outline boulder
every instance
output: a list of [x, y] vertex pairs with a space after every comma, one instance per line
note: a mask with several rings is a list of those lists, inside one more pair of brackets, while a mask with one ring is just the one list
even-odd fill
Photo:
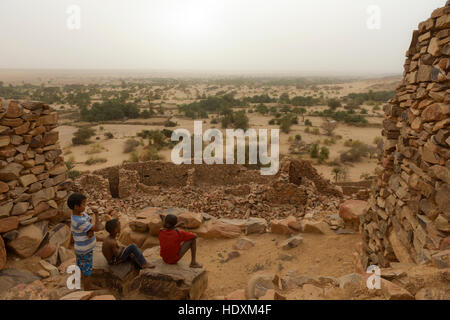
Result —
[[271, 220], [270, 223], [270, 229], [272, 233], [284, 235], [288, 235], [292, 234], [296, 231], [288, 226], [293, 223], [298, 221], [297, 220], [296, 218], [292, 216], [289, 217], [281, 220]]
[[215, 220], [211, 220], [204, 224], [199, 228], [192, 230], [192, 232], [196, 233], [199, 237], [211, 239], [218, 238], [216, 239], [233, 238], [238, 238], [241, 234], [241, 228], [233, 224], [229, 224], [219, 220], [213, 219]]
[[251, 240], [247, 238], [240, 238], [242, 239], [238, 239], [236, 243], [234, 244], [233, 248], [237, 250], [247, 250], [255, 246], [254, 242]]
[[208, 280], [207, 274], [205, 269], [190, 268], [189, 266], [179, 262], [178, 264], [172, 265], [165, 264], [161, 259], [150, 261], [155, 265], [155, 269], [144, 269], [140, 271], [139, 276], [132, 281], [128, 287], [128, 291], [145, 296], [150, 299], [179, 300], [196, 300], [200, 299], [207, 288]]
[[381, 281], [381, 289], [383, 294], [387, 300], [414, 300], [414, 296], [413, 296], [405, 289], [389, 281], [382, 278]]
[[6, 251], [5, 244], [2, 237], [0, 235], [0, 270], [4, 269], [4, 268], [6, 264], [7, 259], [7, 255]]
[[115, 291], [120, 295], [126, 293], [126, 284], [138, 275], [138, 270], [132, 262], [126, 262], [116, 265], [109, 265], [102, 252], [102, 244], [98, 242], [94, 249], [93, 260], [93, 268], [91, 277], [92, 283], [103, 288], [108, 288]]
[[19, 225], [19, 218], [16, 216], [11, 216], [11, 217], [0, 219], [0, 234], [8, 232], [17, 229]]
[[279, 277], [272, 273], [259, 273], [252, 276], [249, 281], [247, 285], [246, 291], [246, 295], [247, 299], [257, 299], [265, 295], [269, 289], [275, 289], [279, 287]]
[[267, 228], [267, 222], [266, 220], [262, 218], [251, 217], [247, 220], [246, 225], [245, 233], [246, 235], [255, 234], [262, 234], [266, 232]]
[[245, 232], [246, 229], [246, 225], [247, 221], [246, 220], [238, 219], [232, 219], [222, 218], [218, 220], [223, 223], [239, 227], [242, 232]]
[[92, 291], [77, 291], [75, 292], [69, 293], [69, 294], [61, 298], [60, 300], [88, 300], [93, 296], [94, 292]]
[[69, 248], [71, 240], [71, 231], [69, 227], [65, 224], [61, 223], [52, 228], [49, 232], [49, 236], [48, 237], [49, 243], [54, 245], [55, 247], [59, 247], [61, 246], [67, 248]]
[[54, 276], [59, 275], [59, 271], [58, 268], [44, 260], [42, 260], [39, 262], [42, 267], [48, 272], [49, 272], [51, 276]]
[[178, 222], [182, 222], [184, 223], [183, 228], [191, 229], [195, 229], [199, 227], [202, 223], [203, 222], [202, 213], [189, 212], [185, 212], [178, 215]]
[[365, 214], [368, 208], [368, 204], [366, 201], [358, 200], [346, 200], [340, 205], [339, 210], [339, 215], [345, 222], [349, 222], [350, 223], [356, 228], [359, 224], [359, 217], [364, 214]]
[[54, 244], [48, 243], [38, 250], [35, 255], [43, 259], [45, 259], [49, 257], [55, 252], [57, 248]]
[[288, 250], [297, 247], [302, 243], [303, 239], [301, 236], [294, 236], [284, 241], [280, 244], [280, 248], [284, 249], [282, 250]]
[[305, 220], [301, 221], [301, 230], [303, 233], [307, 233], [326, 234], [330, 232], [330, 230], [328, 224], [324, 222], [320, 221], [312, 221]]
[[37, 223], [29, 225], [19, 229], [19, 233], [16, 239], [13, 240], [8, 243], [8, 247], [18, 254], [20, 257], [25, 258], [32, 256], [36, 251], [47, 233], [48, 225], [48, 221], [42, 221]]

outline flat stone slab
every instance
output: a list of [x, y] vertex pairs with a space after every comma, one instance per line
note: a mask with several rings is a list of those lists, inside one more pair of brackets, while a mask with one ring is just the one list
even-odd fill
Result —
[[206, 269], [200, 268], [190, 268], [188, 265], [181, 263], [174, 265], [169, 265], [165, 263], [160, 259], [157, 259], [149, 261], [156, 266], [154, 269], [142, 269], [139, 274], [130, 284], [127, 288], [127, 291], [146, 296], [149, 299], [180, 300], [199, 300], [207, 288], [208, 280]]
[[132, 262], [126, 262], [116, 265], [109, 265], [106, 259], [103, 255], [102, 250], [102, 243], [98, 243], [94, 250], [93, 263], [92, 279], [93, 283], [103, 288], [107, 288], [118, 291], [119, 294], [122, 294], [125, 286], [127, 282], [131, 280], [138, 275], [138, 270]]

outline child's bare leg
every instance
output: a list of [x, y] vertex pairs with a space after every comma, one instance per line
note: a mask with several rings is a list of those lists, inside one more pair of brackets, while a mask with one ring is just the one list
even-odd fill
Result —
[[186, 253], [190, 248], [191, 251], [191, 262], [190, 267], [195, 268], [202, 268], [202, 266], [198, 263], [196, 261], [196, 239], [192, 239], [192, 240], [187, 241], [182, 244], [179, 251], [179, 258], [181, 259]]

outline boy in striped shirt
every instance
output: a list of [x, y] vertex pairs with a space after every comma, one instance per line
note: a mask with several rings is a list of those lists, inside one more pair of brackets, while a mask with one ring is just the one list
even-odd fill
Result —
[[95, 213], [95, 225], [92, 225], [90, 216], [85, 212], [86, 204], [86, 198], [83, 194], [75, 193], [68, 197], [67, 206], [72, 210], [71, 223], [71, 229], [74, 240], [74, 246], [76, 257], [77, 266], [80, 268], [82, 275], [83, 289], [86, 291], [94, 289], [90, 282], [89, 278], [92, 272], [93, 262], [93, 251], [96, 245], [96, 239], [94, 231], [99, 231], [102, 227], [97, 213]]

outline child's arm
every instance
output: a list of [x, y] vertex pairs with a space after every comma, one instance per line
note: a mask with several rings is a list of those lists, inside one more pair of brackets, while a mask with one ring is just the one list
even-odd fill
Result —
[[117, 242], [117, 240], [113, 240], [112, 245], [111, 243], [112, 247], [112, 250], [115, 257], [118, 257], [119, 256], [121, 252], [121, 248], [119, 246]]
[[103, 229], [103, 225], [102, 225], [98, 216], [98, 213], [94, 213], [95, 217], [95, 224], [88, 230], [87, 235], [90, 237], [94, 236], [94, 232], [99, 231]]

